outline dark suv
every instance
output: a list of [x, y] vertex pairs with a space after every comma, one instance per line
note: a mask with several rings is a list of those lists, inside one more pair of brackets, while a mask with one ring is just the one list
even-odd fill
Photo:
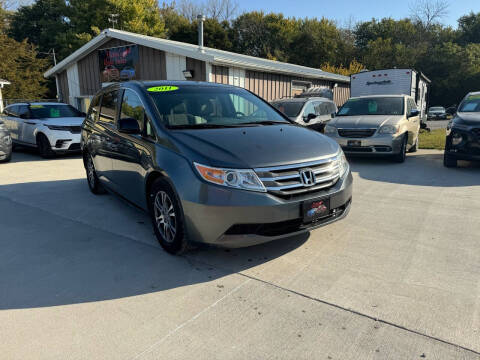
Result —
[[95, 195], [107, 189], [150, 213], [156, 237], [167, 252], [176, 253], [186, 250], [190, 242], [200, 242], [232, 247], [248, 246], [308, 231], [345, 217], [349, 210], [352, 194], [352, 178], [347, 161], [337, 143], [318, 133], [295, 124], [266, 102], [245, 89], [212, 83], [159, 81], [155, 82], [132, 82], [110, 85], [94, 97], [82, 128], [81, 144], [89, 187]]

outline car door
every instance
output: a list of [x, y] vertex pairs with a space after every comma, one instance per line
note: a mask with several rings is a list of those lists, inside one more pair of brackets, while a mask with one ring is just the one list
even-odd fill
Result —
[[9, 105], [5, 110], [5, 123], [7, 127], [10, 132], [11, 137], [13, 141], [18, 142], [19, 140], [19, 136], [20, 130], [19, 130], [23, 124], [22, 120], [18, 117], [18, 105]]
[[420, 124], [420, 117], [419, 115], [411, 117], [408, 117], [412, 110], [417, 110], [417, 107], [413, 99], [409, 98], [407, 98], [407, 116], [409, 136], [408, 142], [410, 145], [414, 145], [417, 140], [419, 134]]
[[314, 102], [310, 101], [305, 105], [305, 106], [302, 113], [302, 119], [304, 123], [304, 125], [308, 126], [312, 125], [316, 123], [316, 118], [312, 119], [309, 122], [308, 119], [308, 115], [311, 114], [316, 114]]
[[113, 180], [118, 187], [118, 192], [127, 199], [136, 204], [143, 207], [145, 202], [144, 181], [151, 164], [154, 147], [154, 141], [153, 128], [145, 107], [138, 93], [131, 89], [125, 89], [123, 95], [118, 119], [131, 118], [136, 120], [140, 130], [140, 134], [135, 134], [123, 133], [120, 128], [117, 129], [118, 145], [118, 150], [113, 162]]
[[19, 125], [19, 134], [18, 136], [20, 141], [26, 144], [31, 145], [36, 145], [36, 130], [41, 120], [36, 119], [32, 119], [31, 116], [30, 110], [28, 105], [19, 105], [18, 111]]
[[92, 155], [95, 168], [100, 179], [112, 187], [115, 187], [112, 183], [113, 176], [112, 171], [112, 163], [118, 149], [118, 141], [116, 133], [116, 122], [118, 110], [118, 104], [119, 90], [110, 90], [103, 94], [100, 105], [98, 119], [95, 123], [94, 130], [96, 134], [96, 139], [97, 143], [95, 148], [96, 150]]

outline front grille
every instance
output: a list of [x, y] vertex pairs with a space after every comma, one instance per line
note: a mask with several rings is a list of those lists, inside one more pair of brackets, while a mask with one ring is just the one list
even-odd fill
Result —
[[[335, 184], [340, 177], [339, 170], [339, 164], [335, 161], [336, 157], [332, 157], [316, 161], [304, 163], [267, 168], [257, 168], [255, 171], [264, 185], [268, 192], [281, 197], [290, 197], [321, 190], [327, 189]], [[301, 175], [302, 172], [311, 172], [315, 175], [311, 185], [306, 185]]]
[[340, 136], [350, 138], [364, 138], [373, 136], [376, 131], [376, 129], [338, 129], [338, 132]]
[[81, 133], [81, 126], [71, 126], [69, 127], [70, 132], [74, 134], [78, 134]]

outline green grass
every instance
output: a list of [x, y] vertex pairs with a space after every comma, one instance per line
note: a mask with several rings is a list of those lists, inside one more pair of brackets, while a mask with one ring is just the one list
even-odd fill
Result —
[[429, 132], [424, 130], [420, 130], [419, 141], [419, 147], [423, 149], [433, 149], [444, 150], [445, 144], [446, 133], [445, 129], [436, 129]]

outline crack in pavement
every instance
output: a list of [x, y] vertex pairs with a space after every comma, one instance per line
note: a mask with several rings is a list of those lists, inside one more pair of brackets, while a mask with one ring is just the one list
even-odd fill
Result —
[[347, 308], [337, 304], [318, 298], [287, 288], [242, 272], [236, 272], [195, 259], [190, 259], [205, 266], [214, 267], [223, 271], [237, 274], [262, 283], [280, 290], [288, 292], [295, 295], [339, 309], [380, 323], [394, 327], [401, 330], [405, 331], [451, 346], [458, 348], [476, 355], [480, 355], [480, 352], [454, 343], [447, 340], [432, 336], [413, 329], [408, 328], [405, 326], [401, 325], [357, 311], [357, 310]]

